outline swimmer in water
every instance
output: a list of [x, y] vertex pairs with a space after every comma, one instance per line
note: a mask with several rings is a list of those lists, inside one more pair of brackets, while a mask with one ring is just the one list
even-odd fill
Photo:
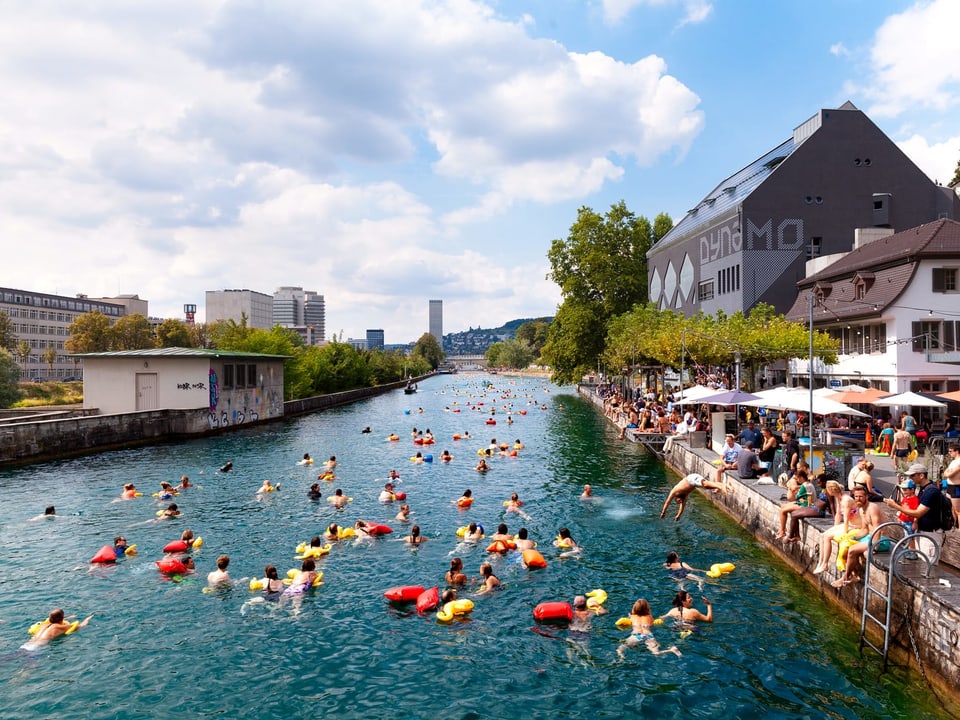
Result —
[[322, 496], [318, 483], [313, 483], [308, 491], [307, 495], [308, 499], [314, 501], [319, 500]]
[[705, 488], [719, 490], [726, 493], [725, 483], [708, 480], [698, 473], [691, 473], [680, 480], [671, 490], [664, 504], [660, 515], [661, 519], [665, 518], [670, 503], [674, 501], [678, 504], [679, 508], [675, 517], [675, 521], [679, 521], [684, 511], [688, 497], [696, 488]]
[[384, 487], [379, 496], [378, 500], [382, 503], [389, 503], [395, 500], [394, 490], [394, 486], [391, 482], [387, 482]]
[[87, 626], [93, 615], [89, 616], [77, 623], [65, 621], [64, 610], [58, 608], [50, 612], [47, 620], [43, 622], [30, 640], [20, 647], [24, 649], [36, 649], [46, 645], [55, 638], [72, 633], [78, 629]]
[[333, 496], [328, 497], [328, 501], [337, 509], [341, 509], [349, 502], [350, 498], [343, 495], [343, 492], [341, 488], [337, 488], [335, 491]]
[[572, 537], [568, 528], [564, 527], [559, 530], [557, 538], [554, 542], [554, 546], [566, 550], [558, 557], [571, 557], [580, 554], [581, 548]]
[[395, 517], [396, 520], [402, 522], [409, 522], [410, 508], [408, 504], [405, 503], [400, 506], [400, 509], [398, 513]]
[[698, 587], [702, 590], [703, 580], [704, 579], [692, 573], [696, 570], [680, 559], [678, 553], [674, 551], [669, 551], [666, 556], [666, 561], [663, 566], [670, 572], [670, 577], [679, 582], [689, 579], [698, 583]]
[[709, 622], [713, 622], [713, 609], [711, 601], [705, 597], [702, 598], [706, 605], [708, 613], [704, 614], [692, 607], [693, 599], [691, 595], [685, 590], [680, 590], [675, 596], [672, 602], [673, 608], [667, 613], [661, 617], [661, 619], [672, 618], [682, 625], [687, 626], [693, 625], [696, 621]]
[[263, 483], [256, 493], [260, 495], [273, 492], [279, 489], [279, 484], [275, 486], [268, 480], [264, 480]]
[[536, 549], [536, 542], [528, 538], [528, 532], [527, 528], [523, 527], [518, 530], [515, 541], [518, 550]]
[[135, 485], [132, 483], [128, 483], [123, 486], [123, 490], [121, 495], [121, 499], [135, 499], [138, 495]]
[[631, 608], [630, 615], [631, 633], [618, 650], [619, 657], [623, 658], [627, 648], [644, 644], [651, 653], [657, 655], [672, 653], [680, 658], [681, 654], [675, 645], [662, 650], [651, 629], [655, 623], [648, 601], [642, 598], [637, 600]]
[[162, 511], [158, 517], [159, 520], [170, 519], [180, 517], [182, 513], [180, 512], [176, 503], [171, 503], [166, 509]]
[[463, 535], [462, 540], [469, 543], [478, 541], [484, 537], [482, 528], [475, 522], [471, 522], [467, 527]]
[[449, 571], [445, 575], [445, 580], [448, 586], [461, 586], [467, 583], [467, 577], [463, 572], [463, 562], [461, 558], [456, 557], [451, 560]]
[[481, 458], [475, 468], [476, 471], [481, 472], [485, 472], [489, 471], [490, 467], [487, 463], [485, 458]]
[[590, 500], [594, 497], [592, 492], [592, 488], [590, 484], [584, 484], [583, 491], [579, 498], [582, 500]]
[[308, 453], [304, 453], [302, 459], [296, 464], [301, 465], [311, 465], [315, 462]]
[[416, 546], [420, 545], [428, 539], [420, 534], [420, 529], [419, 525], [414, 525], [411, 529], [410, 535], [403, 539], [405, 543]]
[[491, 592], [500, 588], [501, 584], [500, 580], [495, 575], [491, 564], [487, 562], [483, 562], [480, 566], [480, 574], [483, 585], [481, 589], [475, 594], [479, 595]]
[[229, 461], [219, 468], [219, 472], [224, 472], [224, 473], [232, 471], [233, 467], [232, 461]]
[[231, 579], [227, 571], [230, 561], [229, 555], [221, 555], [216, 559], [217, 570], [210, 572], [207, 577], [208, 586], [229, 586], [231, 583]]
[[518, 493], [514, 492], [511, 496], [509, 500], [505, 502], [506, 512], [520, 512], [523, 502], [519, 500]]
[[185, 489], [189, 488], [194, 487], [187, 476], [183, 475], [181, 478], [180, 483], [175, 489], [179, 490], [180, 489]]

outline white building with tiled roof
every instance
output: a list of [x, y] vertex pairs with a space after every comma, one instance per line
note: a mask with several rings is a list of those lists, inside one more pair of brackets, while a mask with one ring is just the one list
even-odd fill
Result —
[[[835, 366], [815, 367], [816, 379], [867, 384], [896, 393], [908, 391], [937, 393], [960, 390], [960, 221], [942, 219], [862, 243], [799, 282], [797, 298], [786, 314], [788, 319], [809, 323], [811, 296], [814, 301], [814, 327], [832, 335], [840, 344], [840, 362]], [[797, 362], [794, 370], [806, 378], [807, 369], [805, 360]]]

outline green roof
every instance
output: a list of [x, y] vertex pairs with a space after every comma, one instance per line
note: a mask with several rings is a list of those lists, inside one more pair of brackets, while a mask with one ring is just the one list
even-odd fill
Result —
[[205, 348], [174, 348], [154, 348], [135, 350], [69, 354], [68, 357], [89, 358], [162, 358], [247, 359], [257, 358], [282, 360], [293, 356], [249, 352], [233, 351]]

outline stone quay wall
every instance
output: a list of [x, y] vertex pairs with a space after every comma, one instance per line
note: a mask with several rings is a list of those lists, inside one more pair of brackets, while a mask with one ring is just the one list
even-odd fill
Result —
[[[277, 421], [289, 417], [316, 412], [383, 394], [404, 387], [404, 381], [379, 386], [352, 390], [285, 402], [283, 417], [216, 428], [210, 428], [208, 408], [181, 410], [157, 410], [106, 415], [92, 414], [96, 411], [52, 410], [43, 413], [8, 411], [5, 417], [0, 419], [0, 466], [43, 461], [126, 447], [215, 435]], [[429, 376], [413, 379], [417, 382]]]
[[[890, 661], [902, 665], [914, 664], [923, 673], [945, 705], [956, 715], [960, 705], [960, 573], [942, 562], [932, 568], [928, 576], [923, 571], [924, 563], [915, 562], [902, 569], [893, 583], [890, 647]], [[772, 554], [792, 567], [826, 600], [845, 612], [859, 625], [863, 608], [864, 589], [862, 583], [835, 589], [830, 584], [838, 575], [834, 562], [829, 563], [828, 571], [820, 575], [811, 573], [819, 561], [819, 546], [823, 532], [832, 526], [832, 519], [803, 519], [800, 530], [801, 541], [784, 545], [773, 538], [779, 527], [779, 507], [784, 489], [777, 485], [758, 485], [753, 481], [741, 481], [729, 472], [725, 474], [726, 493], [698, 490], [701, 495], [728, 515]], [[677, 438], [669, 438], [664, 445], [664, 463], [680, 476], [697, 473], [709, 478], [714, 478], [718, 456], [713, 450], [693, 448]], [[870, 573], [870, 586], [886, 594], [889, 576], [889, 554], [878, 554]], [[871, 592], [869, 612], [876, 617], [884, 617], [885, 605]], [[589, 385], [579, 389], [581, 396], [593, 403], [602, 411], [602, 401]], [[867, 621], [867, 638], [882, 648], [882, 634], [874, 623]], [[875, 658], [879, 668], [880, 656], [864, 645], [864, 659]]]

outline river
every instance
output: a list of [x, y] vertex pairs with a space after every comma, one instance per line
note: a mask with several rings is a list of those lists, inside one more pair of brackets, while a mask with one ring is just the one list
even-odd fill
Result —
[[[621, 441], [595, 409], [568, 389], [537, 380], [466, 374], [429, 379], [411, 396], [399, 391], [331, 411], [219, 436], [0, 470], [3, 504], [0, 631], [4, 718], [332, 717], [473, 718], [655, 717], [660, 718], [942, 718], [916, 674], [895, 668], [881, 676], [876, 656], [859, 657], [856, 628], [818, 598], [814, 590], [710, 505], [694, 495], [680, 524], [657, 517], [674, 475], [639, 447]], [[643, 647], [617, 653], [626, 634], [614, 626], [639, 596], [649, 599], [655, 614], [665, 614], [678, 587], [661, 566], [669, 549], [697, 568], [730, 561], [737, 570], [705, 584], [686, 583], [703, 611], [702, 594], [714, 601], [715, 621], [683, 636], [667, 624], [654, 629], [661, 646], [676, 644], [683, 656], [654, 656]], [[338, 543], [319, 563], [325, 582], [300, 602], [252, 602], [246, 581], [272, 563], [284, 571], [297, 565], [293, 548], [333, 522], [350, 526], [359, 518], [390, 525], [395, 533], [373, 541]], [[476, 579], [481, 561], [491, 560], [504, 589], [478, 598], [472, 614], [449, 625], [384, 600], [382, 592], [393, 585], [440, 585], [454, 553]], [[527, 527], [549, 564], [544, 570], [525, 570], [513, 556], [488, 556], [485, 545], [458, 546], [456, 529], [477, 520], [492, 534], [499, 522]], [[531, 610], [541, 601], [562, 601], [597, 587], [607, 591], [609, 614], [596, 617], [589, 635], [534, 623]], [[29, 626], [58, 606], [79, 617], [94, 614], [89, 626], [38, 651], [19, 650]], [[173, 582], [156, 571], [162, 547], [188, 527], [204, 538], [195, 573]], [[430, 540], [414, 550], [401, 541], [410, 526], [393, 520], [398, 507], [377, 502], [389, 468], [398, 469], [415, 521]], [[183, 518], [156, 522], [155, 512], [166, 504], [149, 497], [163, 479], [176, 483], [184, 473], [197, 485], [177, 497]], [[138, 546], [139, 554], [111, 566], [90, 566], [86, 560], [119, 533]], [[296, 465], [306, 451], [318, 460], [337, 455], [336, 482], [321, 482], [324, 499], [310, 503], [305, 494], [321, 467]], [[220, 553], [230, 554], [233, 588], [204, 593], [205, 578]], [[495, 455], [488, 474], [476, 473], [477, 451], [491, 441], [525, 444], [515, 457]], [[583, 548], [582, 556], [561, 560], [551, 541], [566, 526]], [[412, 427], [432, 430], [438, 443], [420, 448], [410, 441]], [[341, 512], [325, 501], [336, 486], [354, 500]], [[502, 501], [519, 492], [526, 518], [506, 512]], [[133, 481], [146, 496], [117, 502], [123, 483]], [[466, 512], [453, 504], [467, 487], [477, 500]], [[280, 492], [256, 495], [264, 478], [281, 485]], [[594, 486], [595, 501], [578, 499], [584, 482]], [[416, 450], [435, 456], [434, 463], [412, 464]], [[33, 519], [53, 503], [56, 519]], [[444, 448], [456, 457], [449, 463], [438, 462]], [[233, 472], [216, 471], [230, 459]]]

